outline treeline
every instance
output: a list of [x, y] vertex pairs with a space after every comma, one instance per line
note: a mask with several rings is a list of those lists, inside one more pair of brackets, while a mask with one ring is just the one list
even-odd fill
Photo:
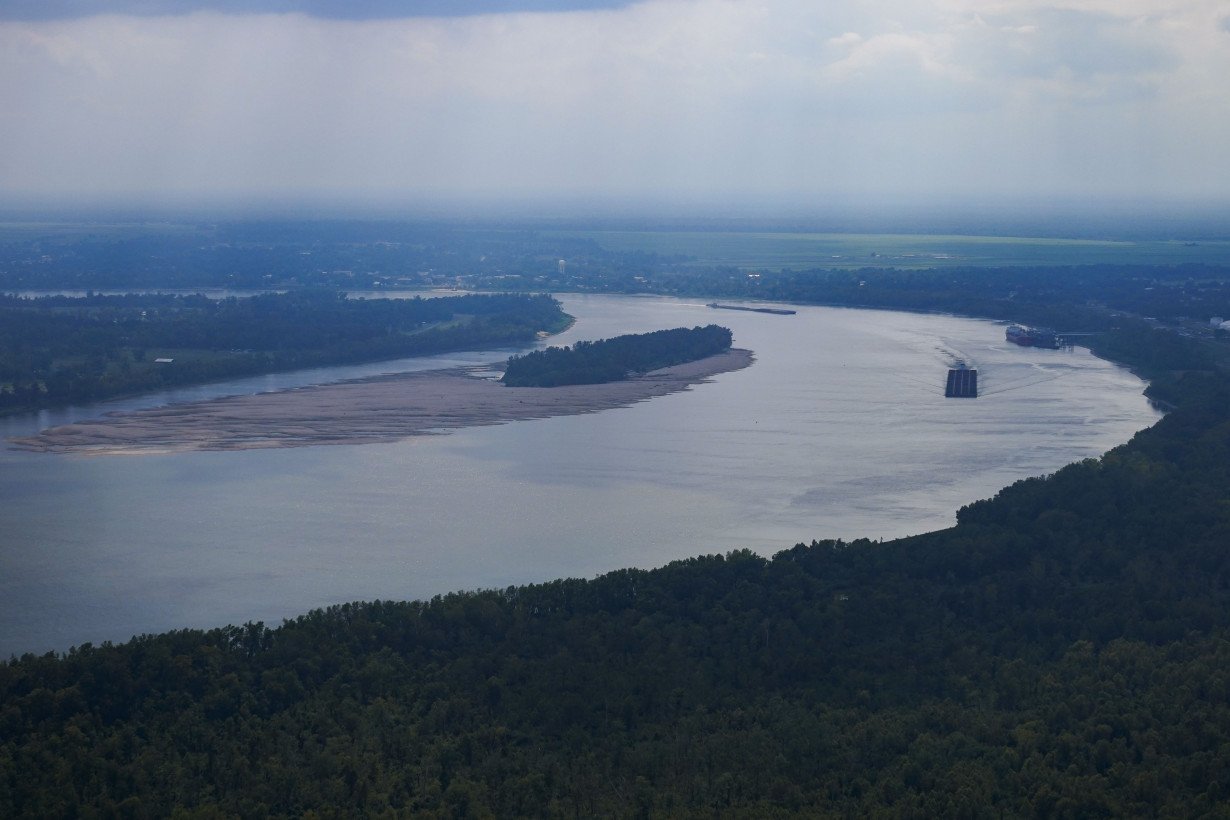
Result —
[[539, 331], [558, 331], [569, 321], [557, 301], [546, 295], [470, 295], [424, 299], [350, 299], [338, 291], [305, 290], [221, 299], [161, 294], [24, 298], [0, 295], [0, 412], [17, 412], [169, 387], [289, 369], [530, 343]]
[[0, 232], [0, 289], [187, 288], [191, 287], [380, 289], [446, 285], [478, 290], [537, 292], [560, 291], [633, 292], [946, 311], [1029, 322], [1028, 312], [1041, 307], [1057, 329], [1081, 329], [1066, 322], [1060, 305], [1080, 310], [1088, 305], [1159, 318], [1230, 316], [1230, 267], [1207, 264], [963, 267], [905, 270], [875, 267], [856, 270], [750, 270], [728, 266], [700, 267], [682, 255], [610, 250], [594, 240], [549, 230], [458, 223], [326, 220], [298, 221], [252, 221], [186, 225], [72, 226], [12, 227]]
[[548, 272], [558, 272], [558, 259], [567, 258], [568, 281], [579, 285], [586, 277], [604, 278], [678, 260], [667, 256], [605, 250], [592, 240], [548, 234], [516, 227], [482, 226], [461, 223], [324, 220], [295, 221], [251, 220], [238, 222], [154, 226], [147, 224], [96, 226], [88, 224], [21, 228], [11, 225], [0, 231], [0, 287], [7, 290], [173, 288], [291, 288], [308, 286], [353, 289], [402, 288], [461, 284], [460, 279], [483, 278], [483, 290], [546, 290], [532, 286]]
[[744, 551], [677, 562], [660, 569], [439, 597], [427, 602], [354, 604], [316, 611], [272, 629], [259, 624], [143, 637], [119, 646], [82, 646], [64, 656], [25, 656], [0, 667], [0, 816], [323, 817], [808, 816], [1085, 817], [1218, 815], [1230, 799], [1230, 383], [1220, 375], [1188, 371], [1172, 381], [1179, 408], [1108, 455], [1022, 482], [962, 510], [952, 529], [886, 543], [817, 541], [765, 559]]
[[733, 343], [730, 329], [714, 325], [617, 336], [610, 339], [578, 342], [570, 347], [552, 347], [509, 358], [502, 381], [509, 386], [549, 387], [573, 384], [592, 384], [623, 380], [631, 375], [693, 361], [728, 350]]
[[[1163, 266], [1110, 265], [984, 268], [967, 267], [914, 270], [871, 268], [860, 270], [763, 270], [750, 277], [746, 270], [730, 267], [700, 269], [677, 265], [647, 265], [634, 277], [596, 277], [586, 281], [580, 289], [621, 293], [632, 292], [706, 298], [749, 299], [900, 310], [939, 311], [1050, 327], [1061, 331], [1094, 333], [1081, 339], [1097, 353], [1124, 362], [1152, 376], [1171, 370], [1208, 367], [1212, 365], [1209, 349], [1188, 336], [1157, 328], [1159, 323], [1174, 325], [1186, 320], [1202, 329], [1206, 341], [1217, 339], [1216, 355], [1230, 361], [1230, 345], [1225, 334], [1215, 337], [1206, 324], [1214, 316], [1230, 317], [1230, 267], [1199, 265]], [[534, 284], [539, 287], [566, 289], [577, 286], [566, 277], [550, 275]], [[479, 279], [477, 286], [492, 283]]]
[[[896, 309], [933, 310], [1030, 322], [1030, 311], [1044, 311], [1057, 330], [1080, 330], [1087, 306], [1169, 320], [1187, 317], [1205, 320], [1213, 316], [1230, 316], [1230, 267], [1196, 264], [1174, 265], [1118, 265], [979, 267], [932, 268], [919, 270], [872, 267], [861, 269], [755, 270], [755, 275], [735, 266], [703, 268], [648, 260], [634, 276], [593, 276], [581, 289], [608, 292], [634, 292], [697, 297], [754, 299]], [[561, 288], [568, 284], [568, 276], [549, 272], [544, 282], [523, 283], [520, 287]], [[494, 284], [493, 280], [477, 280], [476, 288]]]

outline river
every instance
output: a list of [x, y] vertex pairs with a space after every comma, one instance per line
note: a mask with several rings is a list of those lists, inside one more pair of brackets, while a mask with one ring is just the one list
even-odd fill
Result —
[[[564, 295], [559, 298], [578, 322], [552, 344], [718, 321], [734, 330], [736, 345], [754, 350], [757, 363], [688, 391], [597, 414], [519, 422], [388, 444], [124, 457], [59, 456], [0, 450], [0, 655], [127, 639], [134, 634], [262, 620], [273, 624], [316, 607], [354, 600], [423, 598], [444, 592], [597, 574], [622, 567], [652, 567], [689, 556], [746, 547], [768, 555], [797, 543], [831, 537], [891, 538], [950, 526], [957, 508], [1014, 482], [1105, 451], [1157, 420], [1139, 378], [1086, 352], [1024, 349], [1005, 343], [1002, 324], [948, 316], [800, 306], [795, 316], [710, 310], [701, 301], [636, 296]], [[13, 436], [111, 410], [331, 381], [381, 373], [503, 361], [508, 350], [312, 370], [250, 379], [0, 421], [0, 435]], [[944, 371], [957, 358], [979, 369], [983, 396], [974, 400], [942, 398]]]

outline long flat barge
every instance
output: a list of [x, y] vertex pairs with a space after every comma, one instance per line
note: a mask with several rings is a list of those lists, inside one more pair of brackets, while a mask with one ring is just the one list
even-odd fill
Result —
[[752, 307], [722, 304], [714, 302], [715, 303], [708, 303], [707, 307], [714, 309], [720, 309], [762, 313], [777, 315], [795, 315], [798, 311], [787, 309], [783, 309], [763, 307]]
[[962, 366], [948, 370], [945, 392], [945, 396], [949, 398], [978, 398], [978, 370]]

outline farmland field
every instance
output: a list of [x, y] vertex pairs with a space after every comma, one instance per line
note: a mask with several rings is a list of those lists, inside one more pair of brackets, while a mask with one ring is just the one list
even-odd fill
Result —
[[1230, 241], [1137, 241], [940, 235], [737, 232], [729, 231], [545, 231], [548, 236], [592, 239], [610, 251], [642, 251], [688, 257], [688, 264], [699, 266], [727, 265], [736, 267], [778, 269], [890, 267], [903, 268], [927, 268], [953, 266], [1002, 266], [1110, 264], [1172, 265], [1190, 263], [1224, 264], [1230, 256]]

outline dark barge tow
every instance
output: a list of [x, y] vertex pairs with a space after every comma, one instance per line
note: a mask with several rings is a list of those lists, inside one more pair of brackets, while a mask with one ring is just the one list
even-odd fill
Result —
[[722, 304], [716, 302], [712, 303], [708, 303], [707, 307], [714, 309], [720, 309], [762, 313], [777, 315], [795, 315], [797, 311], [788, 309], [784, 309], [761, 307], [752, 307]]
[[962, 362], [958, 362], [956, 367], [948, 370], [945, 392], [945, 398], [978, 398], [978, 370], [969, 368]]

